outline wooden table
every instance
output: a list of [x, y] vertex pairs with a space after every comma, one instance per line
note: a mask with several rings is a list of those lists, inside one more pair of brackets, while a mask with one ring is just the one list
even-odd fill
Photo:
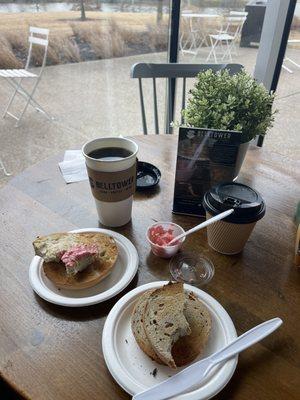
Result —
[[[128, 237], [136, 246], [140, 257], [139, 271], [134, 280], [125, 291], [110, 301], [91, 307], [76, 309], [65, 308], [47, 303], [34, 294], [28, 282], [28, 269], [33, 253], [31, 242], [38, 235], [59, 231], [98, 226], [96, 212], [87, 181], [66, 186], [59, 172], [57, 162], [62, 159], [62, 155], [51, 158], [28, 169], [10, 181], [0, 192], [0, 264], [1, 306], [0, 365], [1, 376], [18, 392], [32, 400], [105, 400], [128, 399], [128, 395], [114, 382], [105, 365], [101, 348], [101, 333], [107, 314], [116, 301], [128, 291], [141, 284], [169, 277], [168, 261], [152, 256], [144, 239], [145, 228], [155, 220], [174, 220], [186, 229], [198, 223], [199, 219], [192, 217], [176, 216], [171, 213], [177, 140], [173, 135], [135, 137], [140, 147], [139, 158], [156, 164], [162, 170], [162, 180], [159, 188], [155, 192], [136, 195], [132, 223], [117, 230]], [[299, 197], [299, 166], [282, 156], [257, 148], [249, 150], [239, 179], [260, 191], [267, 203], [267, 214], [257, 225], [242, 254], [230, 257], [218, 254], [207, 247], [206, 233], [201, 231], [187, 238], [185, 245], [210, 258], [215, 263], [215, 277], [204, 289], [218, 300], [230, 314], [239, 334], [265, 320], [279, 315], [285, 322], [279, 331], [240, 355], [237, 369], [231, 381], [216, 398], [245, 400], [254, 399], [299, 399], [300, 393], [299, 361], [300, 357], [299, 290], [299, 272], [293, 264], [295, 230], [293, 216]]]

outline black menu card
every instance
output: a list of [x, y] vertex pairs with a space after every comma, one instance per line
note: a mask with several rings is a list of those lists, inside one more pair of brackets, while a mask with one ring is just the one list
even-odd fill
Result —
[[231, 181], [237, 176], [237, 162], [240, 143], [241, 145], [241, 132], [235, 131], [227, 131], [199, 128], [179, 128], [178, 146], [173, 209], [174, 213], [204, 216], [205, 214], [202, 204], [204, 193], [217, 183]]

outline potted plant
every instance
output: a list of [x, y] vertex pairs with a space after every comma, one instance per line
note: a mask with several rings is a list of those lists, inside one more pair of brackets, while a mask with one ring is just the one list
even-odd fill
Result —
[[274, 113], [272, 109], [274, 98], [274, 94], [270, 94], [262, 84], [260, 84], [244, 70], [231, 76], [227, 70], [223, 70], [215, 73], [211, 70], [206, 71], [199, 73], [194, 88], [190, 91], [190, 95], [186, 109], [182, 111], [184, 120], [185, 126], [190, 127], [237, 131], [241, 131], [241, 143], [236, 164], [236, 176], [237, 176], [245, 156], [250, 141], [258, 135], [265, 135], [268, 128], [271, 127], [274, 119]]

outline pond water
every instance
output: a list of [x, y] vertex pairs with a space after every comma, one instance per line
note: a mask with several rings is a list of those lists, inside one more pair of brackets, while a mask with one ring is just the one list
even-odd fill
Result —
[[[27, 3], [22, 4], [18, 3], [0, 3], [0, 12], [5, 13], [11, 13], [30, 12], [34, 13], [39, 12], [55, 12], [70, 11], [79, 7], [79, 3], [65, 2], [51, 2], [49, 3], [36, 1], [36, 2], [31, 4]], [[95, 3], [95, 11], [110, 12], [120, 11], [135, 12], [156, 12], [156, 7], [150, 5], [142, 4], [136, 4], [128, 3], [130, 4], [112, 3], [102, 3], [98, 9]], [[167, 7], [164, 7], [165, 11], [167, 11]]]
[[32, 4], [25, 3], [27, 4], [17, 3], [1, 3], [0, 6], [0, 12], [5, 13], [13, 13], [28, 12], [32, 13], [40, 11], [40, 12], [44, 12], [51, 11], [49, 12], [64, 11], [68, 11], [72, 9], [74, 3], [63, 3], [65, 2], [59, 3], [60, 2], [54, 3], [41, 3], [37, 2]]
[[[78, 9], [79, 2], [40, 2], [37, 0], [36, 2], [28, 3], [0, 3], [0, 13], [13, 13], [28, 12], [32, 13], [41, 12], [57, 12], [70, 11], [73, 9]], [[99, 0], [100, 7], [96, 8], [97, 0], [95, 0], [94, 11], [111, 12], [118, 12], [122, 11], [127, 12], [150, 12], [154, 13], [157, 12], [157, 6], [152, 4], [140, 3], [139, 0], [117, 1], [113, 3], [106, 3]], [[228, 10], [228, 9], [212, 7], [200, 7], [199, 11], [210, 14], [221, 14]], [[300, 17], [300, 2], [297, 2], [295, 10], [295, 16]], [[163, 6], [163, 13], [169, 13], [169, 7]]]
[[[28, 3], [0, 3], [0, 13], [14, 13], [27, 12], [31, 13], [44, 12], [57, 12], [70, 11], [79, 8], [79, 2], [40, 2], [37, 0], [36, 2]], [[96, 8], [97, 0], [95, 0], [94, 11], [111, 12], [118, 12], [122, 11], [127, 12], [142, 12], [157, 13], [157, 5], [152, 3], [152, 4], [141, 3], [137, 0], [130, 0], [126, 2], [122, 1], [111, 3], [106, 3], [99, 0], [100, 7]], [[207, 7], [201, 8], [201, 12], [221, 14], [225, 10], [220, 8], [212, 8]], [[163, 5], [163, 13], [169, 13], [169, 7]]]

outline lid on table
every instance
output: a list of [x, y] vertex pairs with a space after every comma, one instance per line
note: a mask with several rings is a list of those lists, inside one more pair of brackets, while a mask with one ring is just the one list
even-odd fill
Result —
[[161, 173], [159, 169], [153, 165], [149, 163], [140, 161], [138, 161], [137, 166], [137, 176], [136, 189], [139, 191], [150, 189], [156, 186], [159, 182], [161, 177]]
[[213, 215], [216, 215], [231, 208], [235, 209], [233, 213], [224, 219], [224, 221], [235, 223], [248, 223], [255, 222], [263, 217], [265, 213], [265, 203], [260, 194], [255, 190], [243, 184], [232, 182], [227, 183], [221, 183], [211, 188], [204, 196], [203, 205], [206, 211]]

